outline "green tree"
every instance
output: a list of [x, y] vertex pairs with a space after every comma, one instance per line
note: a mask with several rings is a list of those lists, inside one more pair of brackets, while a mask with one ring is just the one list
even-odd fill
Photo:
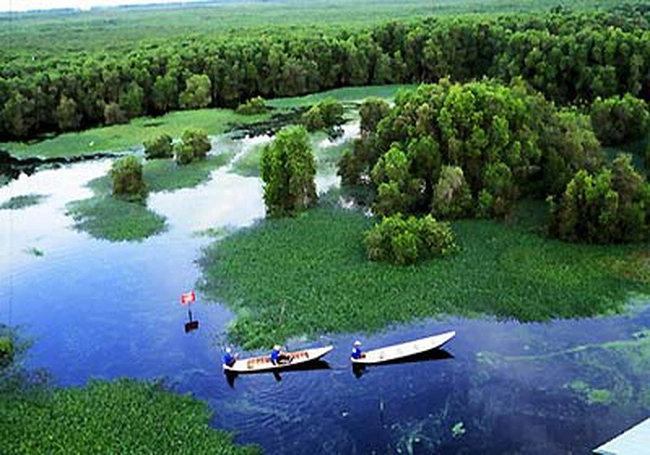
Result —
[[179, 165], [186, 165], [191, 163], [195, 160], [194, 151], [191, 145], [181, 142], [179, 142], [173, 147], [175, 160]]
[[434, 189], [434, 193], [432, 207], [433, 214], [444, 218], [451, 219], [462, 218], [471, 214], [473, 202], [470, 189], [465, 179], [463, 171], [460, 167], [454, 166], [443, 166], [440, 175], [438, 182]]
[[167, 112], [176, 106], [178, 98], [177, 85], [175, 79], [170, 74], [157, 77], [152, 88], [152, 101], [156, 112], [161, 113]]
[[173, 156], [172, 138], [167, 134], [161, 134], [155, 138], [148, 140], [144, 142], [145, 154], [148, 159], [155, 159], [172, 158]]
[[9, 365], [13, 361], [14, 355], [14, 344], [11, 338], [2, 336], [4, 337], [0, 337], [0, 369], [5, 367]]
[[60, 100], [55, 115], [59, 129], [63, 131], [74, 130], [78, 128], [80, 124], [81, 118], [80, 114], [78, 112], [77, 104], [74, 100], [63, 95]]
[[194, 159], [200, 160], [205, 158], [212, 147], [207, 134], [204, 130], [198, 129], [188, 129], [183, 132], [181, 139], [182, 143], [191, 147]]
[[126, 90], [122, 91], [119, 98], [119, 104], [123, 110], [127, 118], [133, 118], [141, 116], [144, 111], [144, 90], [135, 82], [131, 82]]
[[35, 124], [34, 112], [34, 102], [26, 98], [19, 91], [11, 96], [2, 109], [2, 119], [9, 133], [15, 137], [22, 138], [28, 136]]
[[258, 96], [250, 99], [244, 103], [237, 107], [236, 113], [243, 115], [253, 115], [266, 113], [269, 109], [265, 102], [263, 98]]
[[261, 160], [261, 175], [264, 182], [264, 198], [267, 209], [267, 214], [271, 217], [291, 216], [310, 207], [315, 203], [317, 198], [314, 178], [316, 173], [315, 161], [307, 131], [302, 127], [292, 127], [280, 131], [273, 142], [264, 147]]
[[141, 200], [146, 194], [146, 186], [143, 179], [143, 170], [142, 163], [135, 156], [127, 156], [127, 157], [119, 159], [113, 163], [110, 173], [113, 183], [113, 195], [131, 200]]
[[360, 129], [362, 134], [366, 134], [375, 131], [379, 122], [389, 114], [390, 110], [390, 106], [383, 100], [379, 98], [371, 97], [365, 99], [359, 109], [360, 119]]
[[549, 227], [550, 234], [566, 241], [597, 243], [630, 242], [647, 240], [649, 235], [650, 205], [650, 187], [643, 177], [634, 170], [630, 155], [621, 155], [614, 160], [611, 168], [604, 168], [593, 174], [585, 170], [578, 171], [569, 183], [559, 199], [550, 198], [551, 221]]
[[119, 104], [115, 103], [110, 103], [105, 105], [104, 112], [104, 120], [107, 125], [122, 124], [128, 122], [128, 118], [126, 114]]
[[311, 107], [308, 111], [303, 114], [302, 121], [308, 131], [315, 131], [332, 128], [340, 125], [344, 122], [343, 115], [344, 109], [342, 104], [332, 98], [328, 98]]
[[453, 253], [457, 248], [453, 232], [448, 224], [439, 222], [429, 215], [419, 219], [412, 216], [405, 218], [402, 214], [399, 213], [385, 217], [365, 234], [365, 242], [368, 258], [375, 261], [385, 261], [399, 265], [409, 265], [421, 260], [436, 257], [443, 257]]
[[616, 96], [605, 99], [597, 98], [591, 106], [591, 119], [595, 133], [600, 141], [605, 145], [618, 145], [643, 138], [648, 134], [650, 126], [650, 115], [647, 104], [643, 100], [636, 98], [628, 93], [621, 97]]
[[374, 213], [381, 216], [388, 216], [399, 212], [406, 213], [410, 212], [422, 191], [422, 180], [413, 177], [410, 172], [410, 163], [408, 157], [401, 149], [398, 144], [394, 144], [389, 151], [380, 158], [373, 169], [371, 174], [373, 183], [378, 187], [378, 194], [372, 207]]
[[174, 153], [176, 162], [181, 165], [185, 165], [195, 161], [204, 159], [211, 148], [211, 144], [205, 131], [198, 129], [189, 129], [184, 131], [180, 141], [174, 146]]
[[187, 109], [197, 109], [204, 108], [210, 105], [212, 98], [211, 92], [212, 84], [210, 78], [204, 74], [199, 75], [195, 74], [190, 77], [186, 82], [186, 89], [181, 93], [179, 101], [182, 108]]

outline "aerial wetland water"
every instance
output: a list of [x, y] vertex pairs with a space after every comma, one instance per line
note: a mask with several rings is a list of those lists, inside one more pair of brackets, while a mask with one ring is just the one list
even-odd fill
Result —
[[[269, 453], [585, 453], [648, 415], [650, 407], [650, 309], [646, 298], [630, 296], [628, 312], [606, 317], [524, 324], [479, 316], [472, 319], [448, 317], [395, 326], [378, 333], [324, 334], [316, 339], [289, 339], [288, 348], [333, 344], [337, 349], [310, 369], [227, 379], [221, 372], [220, 354], [233, 313], [218, 302], [207, 303], [201, 294], [191, 313], [200, 328], [185, 334], [189, 314], [178, 302], [180, 292], [194, 288], [202, 274], [197, 262], [214, 239], [255, 224], [264, 217], [261, 182], [254, 171], [237, 173], [237, 162], [271, 138], [235, 140], [217, 136], [213, 152], [232, 154], [231, 162], [212, 171], [209, 181], [187, 188], [151, 193], [146, 207], [165, 219], [166, 229], [141, 241], [113, 242], [96, 238], [74, 228], [74, 220], [67, 214], [71, 203], [93, 197], [89, 182], [107, 175], [111, 159], [80, 163], [23, 176], [0, 188], [0, 205], [20, 195], [40, 195], [35, 202], [20, 209], [0, 209], [0, 300], [2, 320], [35, 341], [28, 355], [28, 367], [47, 369], [58, 386], [85, 385], [90, 378], [112, 379], [126, 376], [141, 379], [164, 378], [173, 390], [192, 393], [214, 409], [214, 426], [235, 431], [237, 443], [257, 443]], [[350, 343], [358, 337], [368, 349], [454, 329], [458, 334], [441, 353], [409, 362], [368, 368], [355, 374], [348, 361]], [[320, 165], [317, 184], [320, 194], [339, 184], [332, 168]], [[352, 138], [356, 127], [347, 125], [342, 140], [316, 140], [321, 152]]]

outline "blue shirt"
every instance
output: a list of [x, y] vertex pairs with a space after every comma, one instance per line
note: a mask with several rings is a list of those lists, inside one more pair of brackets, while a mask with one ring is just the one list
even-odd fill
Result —
[[352, 351], [351, 357], [354, 359], [358, 359], [362, 358], [362, 350], [358, 347], [354, 347]]
[[236, 359], [234, 356], [229, 353], [226, 353], [223, 357], [223, 363], [226, 365], [231, 366], [235, 363]]
[[279, 350], [273, 350], [270, 357], [272, 362], [275, 364], [276, 363], [278, 363], [280, 352]]

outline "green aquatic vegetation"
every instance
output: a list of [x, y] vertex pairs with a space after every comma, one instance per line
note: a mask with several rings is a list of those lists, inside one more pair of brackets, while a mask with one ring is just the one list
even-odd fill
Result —
[[14, 354], [14, 346], [13, 342], [11, 338], [3, 335], [0, 339], [0, 367], [4, 367], [13, 361]]
[[37, 257], [43, 257], [45, 253], [44, 252], [44, 251], [39, 249], [35, 247], [29, 247], [24, 250], [26, 254], [28, 254]]
[[20, 158], [31, 157], [68, 157], [90, 155], [107, 151], [121, 152], [140, 148], [142, 143], [155, 138], [163, 134], [167, 134], [172, 137], [179, 138], [186, 129], [191, 128], [203, 129], [208, 135], [216, 135], [226, 132], [232, 123], [238, 123], [243, 125], [264, 119], [268, 114], [249, 116], [239, 115], [228, 109], [202, 109], [190, 111], [174, 112], [155, 118], [144, 117], [134, 119], [128, 124], [100, 127], [78, 132], [66, 133], [40, 141], [26, 143], [14, 142], [0, 144], [0, 148], [5, 149], [13, 155]]
[[463, 422], [458, 422], [452, 427], [451, 431], [454, 438], [459, 438], [463, 436], [466, 432], [467, 431], [464, 426]]
[[613, 400], [612, 392], [604, 389], [595, 389], [585, 382], [581, 380], [576, 380], [565, 386], [565, 387], [579, 396], [589, 405], [598, 404], [611, 404]]
[[561, 349], [551, 346], [543, 348], [541, 353], [529, 355], [504, 355], [491, 352], [477, 353], [477, 360], [489, 368], [500, 369], [506, 368], [516, 362], [526, 362], [526, 371], [535, 371], [534, 378], [547, 378], [552, 370], [550, 390], [557, 389], [557, 394], [567, 390], [576, 398], [588, 405], [612, 405], [624, 412], [628, 413], [650, 405], [650, 338], [648, 330], [641, 330], [626, 338], [602, 342], [588, 343]]
[[70, 203], [67, 207], [67, 214], [73, 218], [75, 230], [86, 232], [95, 238], [104, 239], [111, 241], [132, 241], [141, 240], [163, 232], [167, 229], [165, 218], [148, 209], [145, 204], [137, 202], [131, 202], [108, 196], [96, 196], [91, 198]]
[[260, 144], [252, 147], [240, 156], [233, 163], [232, 172], [245, 177], [260, 177], [260, 165], [262, 153], [264, 145]]
[[209, 425], [211, 413], [207, 405], [187, 395], [174, 394], [166, 390], [158, 383], [122, 379], [113, 382], [91, 381], [86, 387], [5, 394], [0, 395], [0, 451], [6, 455], [42, 453], [60, 454], [69, 453], [194, 453], [255, 454], [260, 452], [256, 446], [235, 446], [232, 435], [227, 432], [213, 429]]
[[143, 173], [144, 180], [150, 192], [172, 191], [185, 188], [193, 188], [209, 180], [212, 171], [228, 164], [234, 155], [230, 152], [226, 152], [215, 155], [209, 155], [206, 159], [193, 162], [187, 165], [179, 166], [171, 159], [149, 161], [145, 163]]
[[451, 257], [404, 267], [368, 261], [363, 246], [363, 234], [375, 221], [358, 212], [332, 208], [318, 208], [292, 219], [264, 221], [221, 240], [205, 250], [202, 262], [204, 277], [203, 289], [211, 297], [225, 303], [238, 314], [230, 328], [231, 337], [247, 348], [267, 346], [290, 337], [304, 335], [311, 336], [331, 332], [378, 331], [390, 324], [443, 315], [491, 315], [528, 321], [544, 321], [554, 318], [589, 317], [623, 310], [631, 292], [648, 293], [648, 284], [619, 273], [611, 264], [637, 254], [644, 246], [603, 246], [567, 244], [541, 236], [536, 232], [541, 226], [531, 226], [528, 218], [525, 223], [484, 220], [463, 220], [451, 223], [461, 251]]
[[52, 387], [46, 372], [25, 369], [22, 359], [30, 344], [21, 339], [15, 331], [0, 323], [0, 361], [5, 360], [4, 367], [0, 372], [0, 453], [7, 455], [91, 453], [157, 454], [176, 453], [253, 454], [260, 453], [259, 447], [234, 445], [232, 433], [211, 428], [210, 423], [212, 413], [207, 404], [187, 394], [172, 393], [161, 381], [137, 381], [125, 378], [109, 382], [97, 380], [89, 382], [85, 387], [61, 388]]
[[17, 210], [37, 205], [44, 201], [48, 196], [39, 194], [30, 194], [24, 195], [15, 196], [6, 201], [2, 204], [0, 204], [0, 210]]
[[330, 98], [338, 101], [342, 103], [360, 103], [365, 99], [369, 97], [381, 98], [390, 101], [394, 99], [399, 90], [414, 89], [418, 86], [414, 84], [394, 84], [392, 85], [381, 85], [340, 88], [302, 96], [269, 100], [267, 104], [272, 107], [285, 109], [311, 106]]
[[[68, 204], [67, 212], [73, 219], [75, 229], [89, 233], [92, 237], [114, 241], [138, 241], [163, 232], [167, 229], [166, 218], [148, 209], [145, 202], [131, 201], [115, 198], [110, 195], [112, 185], [110, 177], [107, 175], [91, 181], [88, 185], [95, 193], [94, 197]], [[195, 187], [209, 179], [212, 171], [227, 164], [232, 158], [232, 152], [226, 152], [179, 167], [172, 159], [162, 159], [147, 161], [143, 167], [143, 180], [149, 192], [175, 191], [179, 189]]]

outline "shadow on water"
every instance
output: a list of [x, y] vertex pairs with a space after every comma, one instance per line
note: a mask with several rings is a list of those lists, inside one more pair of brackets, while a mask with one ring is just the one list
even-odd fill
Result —
[[64, 157], [42, 158], [33, 157], [23, 158], [17, 158], [6, 151], [0, 150], [0, 176], [3, 176], [10, 180], [14, 180], [19, 178], [22, 173], [29, 176], [34, 174], [37, 170], [47, 168], [56, 168], [62, 165], [77, 163], [87, 161], [99, 160], [99, 159], [117, 156], [115, 153], [97, 153], [80, 156]]
[[326, 370], [331, 370], [331, 367], [327, 361], [321, 360], [317, 360], [312, 362], [288, 366], [278, 371], [259, 371], [247, 373], [239, 373], [224, 371], [227, 382], [230, 387], [234, 389], [235, 381], [239, 376], [249, 376], [272, 375], [277, 382], [283, 381], [282, 374], [287, 373]]
[[353, 375], [358, 378], [362, 377], [368, 368], [372, 368], [393, 365], [415, 364], [418, 363], [432, 362], [450, 359], [454, 359], [455, 357], [447, 351], [443, 349], [437, 349], [435, 350], [410, 356], [400, 359], [380, 363], [372, 365], [366, 365], [352, 364]]

